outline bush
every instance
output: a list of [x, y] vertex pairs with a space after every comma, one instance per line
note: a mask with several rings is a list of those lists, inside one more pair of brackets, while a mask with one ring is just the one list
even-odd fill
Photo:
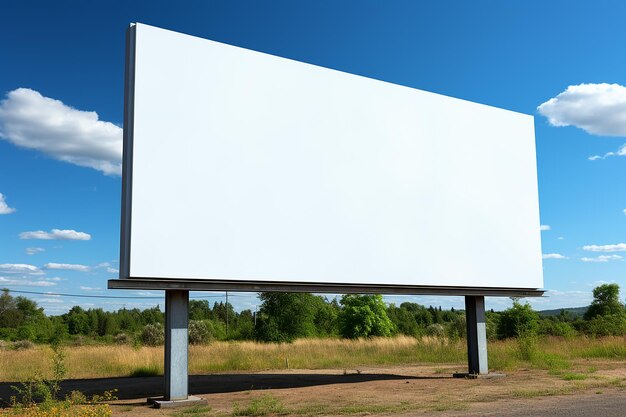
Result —
[[35, 347], [34, 343], [29, 340], [21, 340], [19, 341], [13, 342], [12, 347], [16, 350], [22, 350], [31, 349]]
[[574, 337], [577, 333], [573, 326], [569, 322], [556, 321], [548, 319], [544, 319], [539, 322], [538, 333], [545, 336], [557, 336], [569, 338]]
[[538, 327], [538, 315], [528, 303], [522, 304], [516, 299], [514, 299], [512, 307], [502, 312], [498, 323], [498, 338], [502, 339], [524, 335], [536, 334]]
[[189, 323], [188, 332], [189, 344], [206, 344], [212, 340], [212, 336], [209, 328], [206, 322], [197, 320], [191, 320]]
[[163, 326], [159, 324], [147, 324], [142, 330], [140, 335], [140, 339], [143, 344], [149, 346], [156, 346], [163, 345], [165, 338]]
[[594, 336], [617, 336], [626, 335], [626, 320], [623, 314], [613, 314], [615, 315], [601, 316], [597, 316], [582, 325], [583, 331], [588, 334]]
[[125, 333], [120, 333], [116, 335], [113, 338], [114, 343], [118, 344], [119, 345], [131, 344], [132, 342], [132, 337], [129, 335]]
[[426, 328], [426, 331], [427, 335], [437, 337], [444, 337], [446, 332], [444, 326], [440, 324], [435, 323], [430, 325]]
[[454, 317], [452, 322], [446, 324], [445, 329], [446, 336], [451, 340], [455, 340], [466, 337], [467, 330], [466, 323], [466, 317], [463, 315], [457, 315]]

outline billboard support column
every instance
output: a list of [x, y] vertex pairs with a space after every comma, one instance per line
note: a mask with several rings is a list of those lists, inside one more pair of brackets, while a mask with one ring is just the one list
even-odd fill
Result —
[[189, 305], [189, 291], [179, 290], [165, 290], [165, 349], [164, 378], [165, 382], [164, 393], [164, 399], [168, 401], [188, 400], [188, 327]]
[[478, 375], [484, 375], [488, 374], [488, 364], [487, 345], [486, 328], [485, 311], [484, 296], [465, 296], [465, 303], [466, 319], [469, 374]]

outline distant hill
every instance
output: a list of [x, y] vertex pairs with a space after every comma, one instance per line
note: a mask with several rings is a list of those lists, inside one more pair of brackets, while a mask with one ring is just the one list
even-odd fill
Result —
[[575, 317], [582, 317], [587, 310], [588, 306], [587, 307], [567, 308], [561, 309], [543, 310], [537, 312], [543, 317], [547, 317], [556, 316], [560, 314], [562, 310], [564, 310]]

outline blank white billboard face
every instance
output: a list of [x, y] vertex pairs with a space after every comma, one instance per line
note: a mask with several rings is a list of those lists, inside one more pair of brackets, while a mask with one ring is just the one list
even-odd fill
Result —
[[533, 117], [526, 115], [408, 88], [139, 24], [131, 28], [127, 100], [124, 222], [121, 278], [209, 279], [254, 282], [460, 287], [537, 288], [543, 287]]

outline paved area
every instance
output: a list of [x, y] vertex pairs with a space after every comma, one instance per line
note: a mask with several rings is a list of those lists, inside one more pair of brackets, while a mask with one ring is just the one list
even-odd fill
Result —
[[[518, 417], [542, 417], [546, 416], [555, 417], [626, 417], [626, 393], [622, 391], [599, 391], [603, 394], [589, 393], [580, 393], [572, 395], [567, 395], [548, 397], [539, 397], [530, 399], [507, 401], [500, 401], [483, 404], [473, 404], [471, 408], [465, 411], [438, 413], [440, 417], [455, 417], [459, 416], [470, 417], [479, 416]], [[425, 413], [416, 413], [411, 415], [423, 415]]]

